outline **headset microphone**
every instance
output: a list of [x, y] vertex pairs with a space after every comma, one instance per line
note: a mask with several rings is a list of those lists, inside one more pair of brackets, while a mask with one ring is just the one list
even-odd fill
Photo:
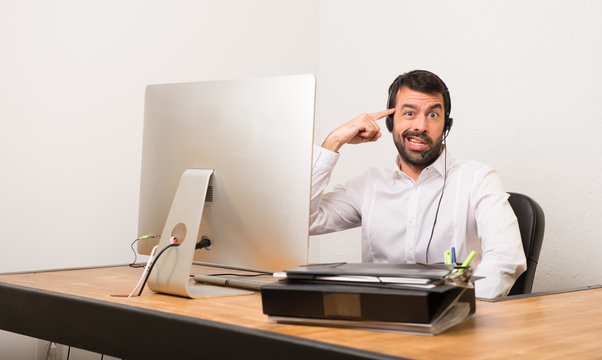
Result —
[[429, 155], [435, 150], [435, 148], [431, 148], [431, 149], [426, 151], [421, 154], [421, 157], [424, 159]]
[[[422, 153], [421, 156], [424, 159], [432, 153], [436, 148], [437, 147], [434, 147]], [[448, 132], [446, 131], [442, 139], [441, 143], [445, 144], [445, 140]]]

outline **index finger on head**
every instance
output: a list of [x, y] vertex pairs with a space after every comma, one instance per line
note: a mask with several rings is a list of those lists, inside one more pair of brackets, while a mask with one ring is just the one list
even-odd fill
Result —
[[395, 112], [395, 108], [391, 108], [386, 110], [371, 114], [374, 119], [377, 120], [392, 114]]

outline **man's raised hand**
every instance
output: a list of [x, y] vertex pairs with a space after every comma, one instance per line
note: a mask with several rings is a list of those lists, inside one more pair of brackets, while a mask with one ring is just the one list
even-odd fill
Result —
[[358, 144], [368, 142], [372, 142], [378, 140], [382, 135], [380, 131], [380, 127], [376, 121], [394, 113], [396, 109], [390, 109], [374, 113], [362, 114], [340, 126], [330, 133], [322, 145], [323, 148], [336, 152], [345, 144]]

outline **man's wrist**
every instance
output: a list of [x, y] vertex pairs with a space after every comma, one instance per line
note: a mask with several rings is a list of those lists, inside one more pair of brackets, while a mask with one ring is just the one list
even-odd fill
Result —
[[332, 135], [329, 135], [324, 141], [321, 146], [323, 148], [329, 150], [333, 152], [338, 152], [338, 150], [342, 147], [343, 143], [334, 138]]

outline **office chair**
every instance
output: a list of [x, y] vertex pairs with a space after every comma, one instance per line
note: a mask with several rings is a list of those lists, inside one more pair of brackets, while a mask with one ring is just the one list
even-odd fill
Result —
[[545, 225], [545, 218], [543, 210], [534, 200], [527, 196], [519, 193], [508, 193], [511, 195], [508, 200], [517, 218], [527, 263], [527, 269], [515, 282], [508, 295], [526, 294], [530, 294], [532, 289], [536, 268], [542, 245]]

